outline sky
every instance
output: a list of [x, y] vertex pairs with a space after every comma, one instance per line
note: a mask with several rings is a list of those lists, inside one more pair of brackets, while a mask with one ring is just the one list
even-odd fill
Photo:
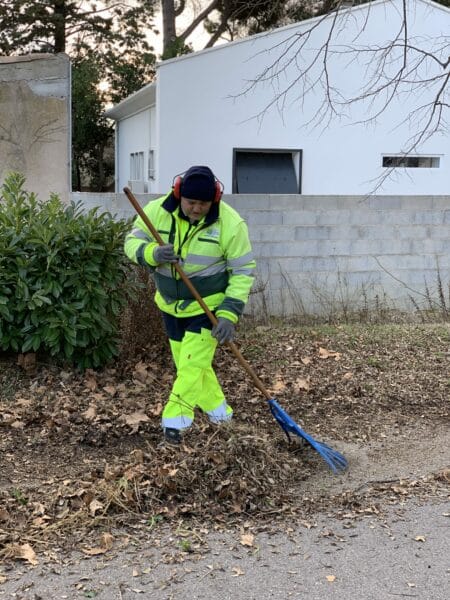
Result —
[[[180, 32], [191, 22], [192, 18], [202, 10], [209, 3], [205, 0], [191, 0], [186, 3], [186, 8], [182, 15], [177, 18], [177, 28]], [[205, 31], [202, 23], [200, 24], [189, 38], [188, 41], [196, 51], [203, 49], [209, 38], [209, 36]], [[151, 32], [148, 39], [159, 56], [162, 52], [162, 14], [158, 13], [155, 18], [155, 27], [161, 32], [158, 36]]]

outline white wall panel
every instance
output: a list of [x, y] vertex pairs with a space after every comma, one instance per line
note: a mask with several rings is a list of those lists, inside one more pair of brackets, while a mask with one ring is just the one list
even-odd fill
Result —
[[[386, 99], [381, 97], [371, 106], [369, 101], [361, 105], [335, 106], [340, 115], [328, 121], [322, 118], [314, 129], [309, 125], [314, 119], [324, 97], [318, 93], [309, 93], [300, 102], [301, 88], [295, 84], [282, 103], [275, 103], [266, 111], [275, 94], [298, 75], [298, 67], [293, 64], [274, 78], [241, 96], [248, 83], [270, 64], [274, 65], [271, 74], [278, 68], [277, 58], [289, 59], [287, 48], [303, 25], [297, 25], [162, 63], [158, 70], [158, 134], [159, 192], [168, 189], [174, 175], [194, 164], [208, 164], [225, 185], [226, 192], [231, 192], [233, 148], [303, 149], [302, 193], [307, 194], [365, 194], [371, 192], [378, 177], [384, 172], [381, 166], [383, 154], [396, 154], [402, 152], [414, 130], [415, 123], [403, 120], [423, 99], [404, 95], [394, 100], [375, 122], [355, 125], [377, 111]], [[369, 62], [370, 54], [364, 54], [358, 63], [345, 54], [345, 46], [351, 43], [363, 47], [380, 45], [397, 34], [401, 23], [401, 1], [393, 0], [370, 5], [367, 23], [367, 7], [354, 9], [341, 28], [338, 42], [341, 55], [333, 57], [330, 72], [331, 82], [348, 95], [360, 92], [366, 71], [375, 68]], [[420, 154], [441, 155], [440, 169], [401, 169], [376, 192], [384, 194], [448, 194], [450, 140], [448, 136], [436, 135], [420, 146]], [[450, 30], [450, 12], [421, 1], [407, 3], [410, 40], [421, 35], [421, 44], [433, 49]], [[306, 59], [324, 43], [328, 29], [322, 25], [315, 30], [301, 56]], [[316, 73], [313, 68], [309, 76], [312, 81]], [[438, 70], [427, 73], [431, 77]]]

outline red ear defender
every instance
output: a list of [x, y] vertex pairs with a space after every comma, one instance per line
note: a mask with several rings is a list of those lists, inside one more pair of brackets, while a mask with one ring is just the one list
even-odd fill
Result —
[[176, 176], [173, 182], [173, 193], [174, 197], [178, 200], [181, 200], [181, 188], [182, 180], [183, 180], [181, 176]]
[[[176, 200], [180, 201], [182, 196], [181, 191], [181, 187], [183, 183], [183, 174], [174, 177], [172, 187], [172, 191], [173, 195]], [[215, 192], [214, 197], [212, 201], [214, 203], [219, 203], [223, 194], [224, 187], [222, 183], [215, 177]]]
[[223, 185], [220, 181], [216, 179], [215, 184], [215, 196], [213, 202], [214, 203], [219, 203], [223, 194]]

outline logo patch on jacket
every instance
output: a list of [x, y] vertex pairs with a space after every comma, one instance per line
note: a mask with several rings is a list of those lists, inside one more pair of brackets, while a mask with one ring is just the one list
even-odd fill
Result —
[[210, 229], [206, 229], [203, 233], [204, 236], [209, 237], [216, 239], [218, 239], [220, 234], [219, 230], [215, 228], [208, 228]]

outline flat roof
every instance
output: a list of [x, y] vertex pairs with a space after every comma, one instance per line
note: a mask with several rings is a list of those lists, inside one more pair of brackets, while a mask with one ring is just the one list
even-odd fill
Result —
[[141, 111], [156, 103], [156, 81], [145, 86], [136, 92], [132, 94], [111, 108], [105, 111], [104, 115], [108, 118], [115, 120], [120, 120], [123, 118]]

